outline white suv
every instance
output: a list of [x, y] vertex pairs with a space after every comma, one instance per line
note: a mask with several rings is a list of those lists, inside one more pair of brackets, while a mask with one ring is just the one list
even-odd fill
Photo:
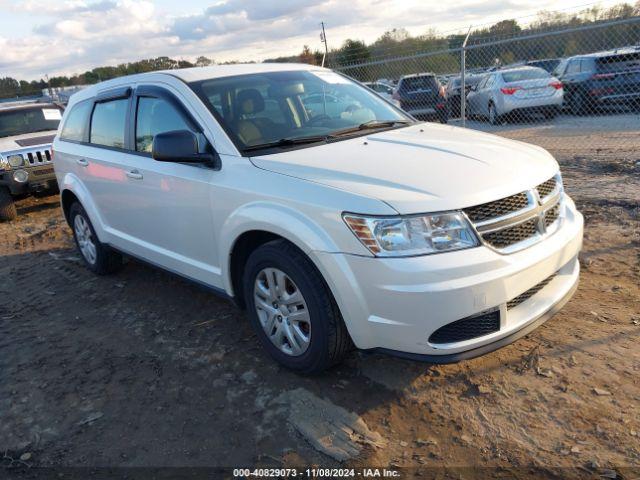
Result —
[[[452, 126], [420, 123], [363, 86], [329, 70], [303, 65], [268, 64], [220, 66], [151, 73], [114, 79], [73, 95], [54, 143], [54, 162], [64, 213], [88, 268], [101, 275], [121, 267], [123, 255], [135, 257], [210, 287], [245, 307], [264, 347], [281, 364], [300, 371], [315, 373], [337, 362], [354, 346], [442, 364], [484, 354], [515, 340], [545, 321], [569, 299], [578, 284], [583, 218], [563, 189], [557, 161], [542, 148]], [[306, 98], [318, 95], [337, 100], [330, 105], [305, 108]]]

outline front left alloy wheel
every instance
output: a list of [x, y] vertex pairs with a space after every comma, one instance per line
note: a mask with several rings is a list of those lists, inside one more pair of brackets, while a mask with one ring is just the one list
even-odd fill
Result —
[[306, 255], [286, 240], [274, 240], [259, 247], [250, 255], [245, 267], [243, 279], [244, 294], [249, 318], [263, 346], [274, 359], [287, 368], [305, 373], [317, 373], [339, 363], [352, 348], [352, 343], [339, 310], [327, 285], [320, 273]]

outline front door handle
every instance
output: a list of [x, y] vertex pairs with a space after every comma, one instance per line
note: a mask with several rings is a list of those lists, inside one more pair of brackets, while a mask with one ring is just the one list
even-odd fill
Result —
[[87, 167], [89, 164], [89, 163], [86, 159], [80, 158], [82, 159], [77, 159], [76, 162], [79, 165], [83, 167]]
[[143, 179], [143, 175], [137, 170], [130, 170], [132, 171], [128, 171], [126, 174], [127, 177], [132, 179], [139, 180]]

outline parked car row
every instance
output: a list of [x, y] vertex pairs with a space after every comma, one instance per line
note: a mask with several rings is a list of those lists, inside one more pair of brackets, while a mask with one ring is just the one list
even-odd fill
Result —
[[[640, 103], [640, 46], [574, 56], [563, 59], [544, 59], [485, 69], [470, 69], [465, 77], [464, 97], [467, 102], [467, 114], [475, 117], [484, 118], [493, 123], [499, 123], [508, 118], [522, 118], [535, 114], [541, 114], [548, 118], [553, 118], [564, 109], [575, 115], [594, 113], [605, 108], [623, 105], [637, 108]], [[387, 95], [392, 91], [391, 95], [403, 109], [418, 119], [446, 122], [461, 115], [462, 80], [460, 76], [437, 76], [431, 72], [402, 76], [394, 87], [388, 80], [379, 80], [366, 85], [377, 91], [383, 88]]]

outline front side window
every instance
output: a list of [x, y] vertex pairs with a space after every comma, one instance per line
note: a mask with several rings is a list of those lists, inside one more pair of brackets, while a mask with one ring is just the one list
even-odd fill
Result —
[[21, 107], [10, 110], [0, 111], [0, 137], [5, 137], [47, 131], [57, 130], [61, 117], [61, 109], [56, 106], [30, 106], [28, 107]]
[[128, 99], [118, 99], [102, 102], [96, 104], [93, 111], [91, 122], [90, 139], [90, 143], [105, 146], [117, 148], [125, 148], [125, 121], [127, 113]]
[[89, 114], [91, 110], [92, 104], [90, 101], [84, 101], [73, 106], [70, 112], [68, 113], [60, 135], [60, 138], [64, 140], [79, 141], [83, 141], [85, 137], [85, 133], [88, 121]]
[[571, 61], [570, 61], [567, 67], [566, 72], [568, 74], [572, 74], [579, 73], [580, 71], [580, 60], [573, 60]]
[[139, 97], [136, 118], [136, 150], [142, 152], [151, 152], [154, 136], [161, 133], [178, 130], [191, 130], [190, 126], [186, 123], [182, 116], [170, 103], [163, 99], [150, 97]]
[[240, 150], [258, 147], [280, 141], [302, 141], [311, 137], [326, 137], [366, 124], [367, 128], [375, 122], [408, 123], [411, 119], [366, 88], [337, 73], [323, 70], [311, 71], [268, 72], [205, 80], [189, 84], [230, 135]]

